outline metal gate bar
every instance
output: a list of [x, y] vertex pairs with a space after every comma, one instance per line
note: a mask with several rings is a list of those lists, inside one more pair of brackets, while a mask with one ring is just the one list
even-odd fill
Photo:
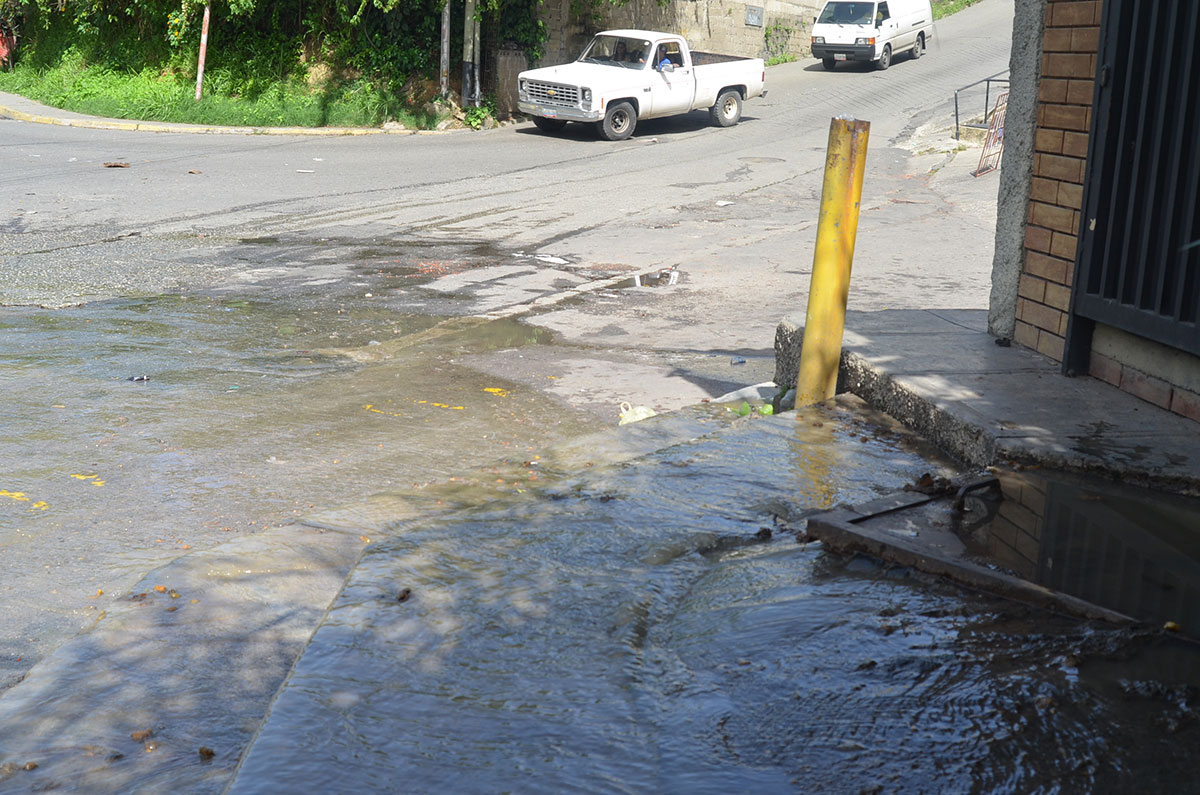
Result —
[[1093, 323], [1100, 322], [1200, 356], [1200, 244], [1200, 220], [1197, 215], [1200, 187], [1200, 76], [1200, 49], [1200, 4], [1193, 0], [1105, 0], [1082, 216], [1064, 369], [1086, 373]]

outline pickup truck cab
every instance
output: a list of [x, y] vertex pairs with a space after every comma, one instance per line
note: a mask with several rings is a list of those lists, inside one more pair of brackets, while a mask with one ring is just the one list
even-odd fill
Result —
[[765, 95], [765, 67], [762, 59], [693, 52], [681, 36], [661, 32], [627, 29], [599, 32], [573, 63], [524, 71], [518, 77], [518, 110], [532, 116], [537, 127], [546, 132], [558, 132], [569, 122], [592, 123], [600, 136], [613, 142], [631, 137], [639, 120], [682, 114], [707, 108], [714, 123], [725, 128], [740, 121], [744, 99]]

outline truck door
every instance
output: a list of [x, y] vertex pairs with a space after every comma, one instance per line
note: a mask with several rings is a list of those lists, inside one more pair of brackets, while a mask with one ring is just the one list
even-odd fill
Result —
[[882, 50], [882, 43], [887, 42], [891, 44], [894, 53], [902, 50], [912, 45], [915, 40], [912, 29], [912, 15], [906, 12], [905, 4], [903, 0], [893, 1], [891, 5], [897, 9], [895, 14], [887, 1], [878, 3], [876, 14], [877, 25], [883, 40], [878, 47]]
[[652, 56], [651, 87], [651, 103], [650, 116], [665, 116], [690, 111], [695, 94], [695, 83], [694, 70], [690, 61], [690, 54], [684, 52], [678, 40], [665, 40], [657, 44]]

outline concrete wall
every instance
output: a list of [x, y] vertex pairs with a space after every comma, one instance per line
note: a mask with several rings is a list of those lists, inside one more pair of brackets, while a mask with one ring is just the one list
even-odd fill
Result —
[[1019, 283], [1025, 252], [1026, 218], [1033, 176], [1034, 148], [1046, 0], [1016, 0], [1010, 64], [1010, 82], [1004, 130], [1004, 166], [1000, 173], [995, 246], [989, 307], [989, 332], [998, 337], [1011, 338], [1014, 334]]
[[798, 57], [807, 57], [810, 51], [810, 29], [822, 0], [766, 0], [760, 5], [732, 0], [679, 0], [662, 5], [655, 0], [631, 0], [619, 8], [602, 2], [594, 5], [598, 18], [583, 20], [571, 10], [571, 0], [545, 0], [542, 15], [550, 33], [545, 56], [538, 65], [550, 65], [574, 60], [594, 33], [602, 29], [631, 28], [658, 30], [682, 34], [693, 49], [751, 57], [764, 57], [766, 53], [766, 33], [771, 27], [788, 42], [787, 51]]

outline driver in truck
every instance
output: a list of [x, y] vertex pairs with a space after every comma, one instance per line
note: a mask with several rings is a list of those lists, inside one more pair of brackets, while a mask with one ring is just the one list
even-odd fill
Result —
[[661, 70], [670, 65], [674, 65], [668, 54], [666, 43], [658, 45], [657, 52], [655, 61], [657, 65], [657, 69]]

